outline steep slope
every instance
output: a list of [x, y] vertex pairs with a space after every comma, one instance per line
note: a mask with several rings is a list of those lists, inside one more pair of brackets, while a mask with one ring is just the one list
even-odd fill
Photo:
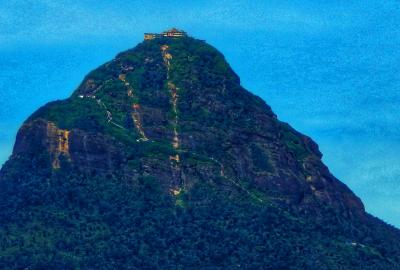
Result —
[[238, 77], [226, 62], [222, 54], [206, 43], [189, 37], [149, 39], [88, 74], [77, 90], [66, 100], [49, 103], [33, 114], [20, 129], [12, 156], [0, 171], [1, 265], [12, 269], [20, 267], [74, 269], [80, 267], [87, 269], [174, 269], [178, 268], [213, 269], [400, 269], [400, 248], [396, 240], [400, 235], [398, 231], [369, 216], [358, 198], [346, 186], [333, 176], [321, 161], [321, 154], [313, 141], [279, 120], [264, 101], [242, 88]]

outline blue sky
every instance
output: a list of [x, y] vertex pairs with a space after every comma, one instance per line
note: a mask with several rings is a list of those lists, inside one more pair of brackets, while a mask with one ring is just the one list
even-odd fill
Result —
[[114, 1], [0, 0], [0, 165], [10, 155], [16, 132], [23, 120], [41, 105], [51, 100], [66, 98], [75, 89], [87, 72], [115, 56], [118, 52], [132, 47], [142, 40], [142, 32], [161, 31], [172, 26], [182, 28], [195, 37], [206, 40], [222, 51], [240, 77], [244, 86], [267, 101], [281, 120], [286, 121], [318, 142], [324, 155], [324, 161], [335, 175], [349, 186], [364, 202], [368, 211], [390, 223], [400, 227], [400, 119], [399, 115], [400, 91], [400, 3], [394, 0], [380, 1], [308, 1], [187, 1]]

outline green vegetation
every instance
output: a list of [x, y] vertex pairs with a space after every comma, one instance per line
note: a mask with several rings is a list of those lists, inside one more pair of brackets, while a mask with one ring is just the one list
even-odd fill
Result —
[[[148, 176], [139, 178], [136, 184], [123, 183], [116, 177], [102, 179], [63, 174], [50, 179], [49, 184], [30, 178], [34, 182], [17, 189], [9, 182], [1, 181], [1, 195], [8, 189], [7, 197], [1, 196], [0, 254], [0, 269], [18, 269], [26, 267], [33, 269], [108, 269], [111, 262], [116, 269], [185, 269], [193, 267], [197, 269], [265, 269], [266, 264], [271, 269], [338, 269], [338, 262], [344, 269], [361, 269], [356, 266], [359, 261], [365, 261], [365, 269], [395, 269], [390, 262], [380, 263], [383, 267], [371, 267], [381, 261], [383, 253], [370, 245], [377, 246], [373, 237], [377, 232], [351, 226], [334, 213], [330, 214], [331, 220], [309, 220], [305, 217], [295, 220], [286, 217], [279, 208], [231, 198], [227, 194], [204, 185], [194, 187], [192, 192], [184, 193], [174, 200], [161, 191], [158, 179]], [[364, 246], [354, 246], [353, 242], [362, 241]]]
[[[69, 99], [50, 103], [33, 114], [18, 137], [14, 154], [0, 172], [0, 269], [245, 269], [308, 269], [323, 270], [350, 269], [377, 270], [400, 269], [399, 231], [364, 213], [355, 196], [330, 174], [321, 162], [317, 146], [287, 124], [278, 121], [267, 104], [241, 87], [239, 79], [226, 62], [223, 55], [205, 42], [186, 37], [182, 38], [159, 38], [141, 43], [133, 49], [120, 54], [112, 61], [91, 72]], [[60, 137], [48, 138], [45, 120], [52, 122], [60, 129], [72, 130], [64, 155], [58, 156], [60, 168], [53, 169], [51, 160], [65, 141]], [[161, 51], [161, 45], [167, 45], [172, 58], [168, 80], [178, 88], [176, 115], [171, 105], [171, 95], [167, 83], [167, 70]], [[305, 179], [305, 169], [312, 179], [325, 180], [315, 193]], [[172, 146], [174, 127], [179, 134], [179, 146]], [[143, 131], [149, 139], [144, 140]]]
[[71, 99], [73, 98], [67, 100], [54, 102], [48, 104], [40, 109], [29, 118], [28, 120], [39, 118], [43, 118], [56, 124], [60, 129], [66, 129], [79, 128], [79, 129], [97, 132], [103, 132], [106, 125], [106, 115], [104, 111], [99, 109], [99, 106], [94, 99]]
[[289, 125], [285, 123], [281, 123], [281, 128], [284, 140], [288, 148], [295, 156], [298, 160], [302, 160], [309, 156], [311, 153], [300, 139], [296, 131], [293, 130]]

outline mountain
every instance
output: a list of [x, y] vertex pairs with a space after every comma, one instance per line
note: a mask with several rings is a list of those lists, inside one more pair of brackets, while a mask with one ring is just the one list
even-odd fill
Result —
[[187, 36], [174, 29], [174, 34], [149, 34], [143, 42], [89, 73], [68, 99], [48, 103], [30, 116], [19, 129], [12, 155], [0, 171], [0, 269], [400, 269], [400, 231], [366, 213], [362, 202], [348, 187], [333, 176], [321, 160], [322, 155], [312, 139], [296, 131], [289, 124], [279, 121], [266, 102], [241, 87], [239, 79], [220, 52], [205, 42]]

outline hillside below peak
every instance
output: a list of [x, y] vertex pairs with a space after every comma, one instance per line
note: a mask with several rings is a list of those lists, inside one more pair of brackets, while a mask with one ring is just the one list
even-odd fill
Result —
[[[65, 261], [67, 256], [78, 265], [98, 265], [111, 256], [118, 266], [152, 264], [187, 267], [195, 261], [220, 265], [224, 269], [239, 269], [238, 264], [265, 258], [264, 262], [245, 269], [264, 269], [263, 264], [288, 255], [272, 253], [282, 249], [290, 253], [293, 247], [308, 256], [291, 256], [297, 266], [309, 269], [340, 269], [337, 262], [348, 257], [348, 266], [367, 258], [383, 267], [365, 269], [385, 269], [389, 266], [399, 265], [400, 252], [394, 241], [399, 232], [366, 214], [361, 201], [346, 185], [333, 176], [321, 161], [322, 155], [314, 141], [278, 119], [266, 102], [243, 88], [239, 78], [219, 51], [205, 42], [171, 30], [146, 39], [135, 47], [119, 54], [115, 58], [89, 73], [69, 98], [48, 103], [30, 116], [19, 130], [12, 155], [0, 171], [0, 216], [5, 221], [0, 229], [15, 238], [0, 239], [6, 249], [4, 253], [26, 258], [39, 254], [45, 257], [47, 244]], [[238, 258], [213, 254], [214, 247], [221, 254], [212, 232], [219, 232], [232, 255], [236, 246], [242, 246], [246, 252], [237, 251]], [[15, 251], [10, 243], [20, 238], [29, 239], [29, 256], [22, 256], [23, 250]], [[32, 234], [35, 226], [52, 239], [47, 242], [42, 237], [24, 236], [25, 231]], [[82, 246], [89, 259], [84, 258], [68, 251], [70, 247]], [[123, 256], [110, 251], [111, 242], [116, 243]], [[314, 258], [315, 268], [304, 257]], [[100, 258], [90, 252], [100, 250]], [[205, 239], [205, 245], [192, 238]], [[157, 253], [158, 259], [147, 259]], [[276, 264], [276, 270], [284, 266]]]

